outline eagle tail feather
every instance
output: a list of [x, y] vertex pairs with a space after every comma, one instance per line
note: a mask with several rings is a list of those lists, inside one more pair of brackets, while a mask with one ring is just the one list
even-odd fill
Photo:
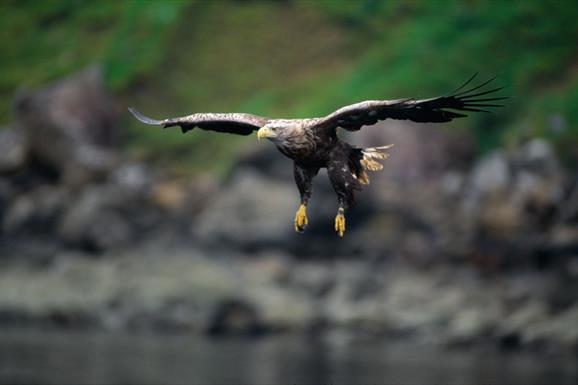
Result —
[[378, 171], [382, 169], [383, 165], [377, 161], [387, 159], [390, 155], [384, 150], [391, 148], [393, 144], [383, 146], [362, 149], [362, 153], [363, 157], [360, 162], [365, 170], [374, 171]]
[[390, 155], [384, 151], [390, 148], [394, 145], [392, 144], [383, 146], [359, 149], [353, 153], [352, 161], [353, 165], [352, 170], [352, 174], [358, 182], [365, 185], [369, 184], [369, 177], [367, 171], [380, 171], [384, 166], [378, 161], [387, 159]]

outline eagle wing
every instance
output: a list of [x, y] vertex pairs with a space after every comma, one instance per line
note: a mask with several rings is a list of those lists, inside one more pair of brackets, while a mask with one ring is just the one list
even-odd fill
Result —
[[198, 127], [205, 130], [242, 135], [248, 135], [262, 127], [268, 122], [267, 118], [245, 113], [199, 113], [181, 117], [170, 118], [161, 120], [153, 119], [142, 114], [132, 107], [127, 108], [132, 114], [136, 118], [143, 123], [154, 125], [162, 125], [163, 127], [180, 126], [183, 133]]
[[341, 127], [349, 131], [358, 131], [362, 126], [375, 124], [378, 120], [392, 119], [409, 120], [417, 122], [447, 122], [454, 119], [468, 116], [463, 112], [491, 112], [479, 107], [502, 107], [503, 105], [493, 103], [499, 100], [505, 99], [509, 97], [486, 97], [486, 95], [492, 94], [502, 89], [503, 87], [482, 90], [496, 78], [493, 78], [479, 85], [462, 91], [477, 75], [477, 73], [451, 94], [428, 99], [370, 100], [346, 106], [319, 120], [314, 127], [333, 129]]

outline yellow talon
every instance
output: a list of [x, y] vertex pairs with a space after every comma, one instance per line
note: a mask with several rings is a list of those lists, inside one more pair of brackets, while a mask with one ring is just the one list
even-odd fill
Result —
[[345, 218], [342, 212], [341, 211], [336, 215], [335, 220], [335, 230], [341, 239], [342, 238], [343, 238], [345, 230]]
[[302, 203], [296, 213], [294, 221], [295, 231], [298, 232], [303, 232], [305, 228], [308, 223], [308, 219], [306, 215], [306, 206]]

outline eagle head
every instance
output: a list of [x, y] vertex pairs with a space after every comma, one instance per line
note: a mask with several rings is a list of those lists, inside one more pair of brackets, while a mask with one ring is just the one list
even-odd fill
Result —
[[283, 142], [290, 138], [295, 132], [294, 127], [283, 122], [279, 121], [274, 121], [268, 123], [257, 131], [257, 135], [258, 139], [266, 138], [274, 142]]

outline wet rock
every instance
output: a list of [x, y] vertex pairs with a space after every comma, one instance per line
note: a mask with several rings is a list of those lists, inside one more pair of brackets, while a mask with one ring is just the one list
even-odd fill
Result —
[[578, 306], [575, 306], [552, 317], [549, 317], [540, 322], [533, 324], [524, 331], [523, 338], [526, 343], [552, 343], [567, 347], [574, 348], [578, 347], [578, 330], [576, 326], [578, 323]]
[[542, 322], [548, 318], [548, 312], [545, 303], [534, 298], [526, 303], [520, 306], [514, 311], [507, 315], [504, 320], [499, 326], [497, 332], [500, 338], [512, 338], [512, 336], [516, 336], [520, 343], [527, 342], [525, 336], [528, 330], [532, 330], [534, 326]]
[[232, 300], [226, 300], [216, 305], [216, 307], [210, 319], [206, 333], [210, 335], [244, 335], [253, 336], [261, 334], [267, 331], [267, 328], [260, 319], [256, 308], [250, 304], [244, 301], [231, 299]]
[[486, 309], [482, 309], [478, 307], [472, 307], [470, 308], [459, 311], [453, 319], [449, 323], [448, 329], [447, 343], [452, 344], [467, 344], [488, 336], [495, 322], [492, 318], [496, 316]]

